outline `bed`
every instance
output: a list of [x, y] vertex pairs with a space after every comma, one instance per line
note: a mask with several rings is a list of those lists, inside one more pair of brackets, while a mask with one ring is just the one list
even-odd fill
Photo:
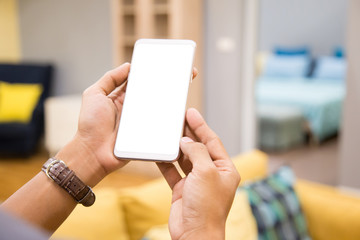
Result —
[[337, 133], [341, 124], [342, 106], [345, 93], [345, 87], [343, 82], [330, 79], [324, 79], [304, 78], [300, 77], [294, 78], [264, 77], [260, 77], [257, 82], [256, 87], [256, 99], [258, 105], [273, 105], [291, 107], [299, 109], [308, 123], [308, 125], [313, 136], [316, 140], [320, 142], [329, 137]]
[[346, 65], [346, 59], [342, 56], [326, 56], [318, 57], [315, 62], [307, 51], [297, 52], [296, 53], [287, 51], [274, 52], [266, 61], [263, 72], [256, 83], [256, 98], [258, 106], [266, 106], [291, 107], [301, 111], [306, 122], [311, 135], [316, 142], [320, 142], [336, 134], [339, 130], [341, 125], [343, 101], [346, 93], [345, 85]]

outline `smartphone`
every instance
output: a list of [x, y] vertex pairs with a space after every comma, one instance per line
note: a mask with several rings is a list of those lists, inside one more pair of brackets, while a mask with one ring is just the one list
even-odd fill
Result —
[[193, 64], [196, 45], [195, 41], [189, 40], [147, 39], [140, 39], [135, 43], [127, 85], [126, 92], [113, 154], [118, 158], [123, 159], [165, 162], [172, 162], [177, 160], [180, 154], [179, 144], [183, 133], [184, 122], [188, 90], [192, 78], [193, 70]]

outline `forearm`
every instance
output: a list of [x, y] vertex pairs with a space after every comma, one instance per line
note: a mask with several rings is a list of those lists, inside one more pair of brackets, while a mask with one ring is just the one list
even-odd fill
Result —
[[46, 230], [52, 233], [62, 224], [75, 207], [77, 203], [74, 200], [70, 195], [51, 180], [42, 172], [40, 172], [32, 179], [9, 198], [0, 206], [7, 211], [22, 218], [30, 223]]
[[[31, 223], [52, 233], [61, 225], [74, 209], [77, 203], [72, 196], [52, 180], [46, 176], [45, 172], [39, 172], [37, 175], [21, 188], [3, 203], [1, 207], [5, 210], [14, 214]], [[64, 161], [86, 185], [93, 187], [96, 183], [102, 179], [102, 173], [99, 173], [93, 165], [93, 161], [91, 161], [91, 154], [89, 154], [80, 141], [74, 140], [61, 150], [55, 157]]]

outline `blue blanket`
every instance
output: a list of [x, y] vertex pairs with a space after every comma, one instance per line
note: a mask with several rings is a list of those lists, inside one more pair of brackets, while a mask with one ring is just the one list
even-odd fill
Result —
[[256, 86], [256, 95], [257, 103], [261, 105], [274, 105], [293, 107], [301, 110], [305, 118], [308, 122], [313, 135], [319, 142], [330, 136], [334, 135], [340, 129], [342, 114], [342, 106], [345, 93], [345, 86], [344, 81], [331, 79], [297, 78], [280, 78], [262, 77], [258, 79]]

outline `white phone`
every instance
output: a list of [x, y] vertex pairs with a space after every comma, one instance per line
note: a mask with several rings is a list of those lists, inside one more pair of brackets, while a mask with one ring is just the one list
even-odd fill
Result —
[[122, 159], [156, 161], [161, 162], [172, 162], [177, 160], [180, 154], [179, 144], [182, 137], [189, 84], [192, 78], [193, 70], [193, 63], [196, 45], [195, 41], [189, 40], [145, 39], [140, 39], [135, 43], [125, 97], [117, 136], [114, 149], [114, 155]]

